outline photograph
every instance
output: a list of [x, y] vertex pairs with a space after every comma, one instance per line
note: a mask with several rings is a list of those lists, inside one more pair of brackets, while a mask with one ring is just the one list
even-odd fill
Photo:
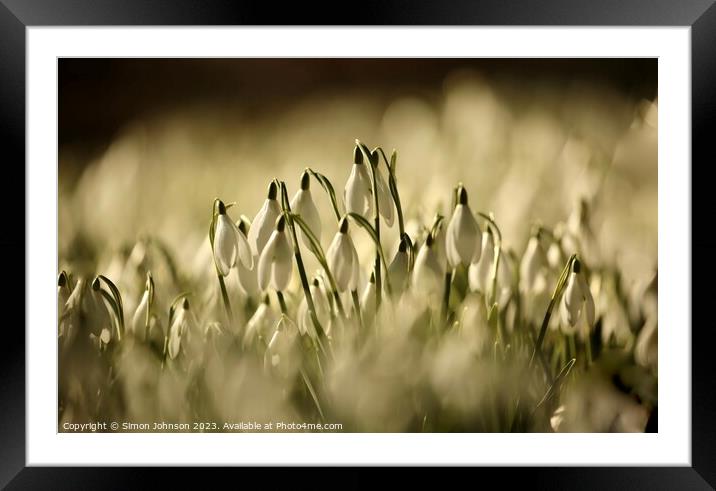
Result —
[[658, 433], [658, 58], [57, 58], [57, 431], [61, 433], [602, 433]]

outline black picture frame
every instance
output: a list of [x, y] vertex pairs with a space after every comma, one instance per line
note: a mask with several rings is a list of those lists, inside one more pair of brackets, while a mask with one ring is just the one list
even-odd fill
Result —
[[[429, 0], [365, 0], [349, 7], [338, 1], [330, 6], [295, 3], [278, 6], [272, 2], [211, 0], [0, 0], [0, 160], [4, 170], [16, 171], [14, 191], [25, 193], [26, 51], [25, 29], [29, 26], [100, 25], [458, 25], [691, 26], [692, 133], [692, 185], [708, 186], [710, 181], [703, 178], [709, 165], [716, 163], [716, 147], [709, 131], [716, 119], [716, 7], [713, 0], [601, 0], [493, 0], [478, 2], [467, 0], [433, 2]], [[508, 486], [527, 478], [533, 488], [713, 489], [716, 485], [716, 421], [712, 323], [692, 319], [692, 467], [660, 468], [536, 468], [506, 472], [497, 468], [480, 470]], [[18, 327], [5, 326], [0, 349], [0, 485], [16, 489], [55, 488], [72, 489], [103, 487], [130, 489], [135, 486], [146, 487], [159, 476], [157, 471], [132, 472], [122, 468], [88, 469], [26, 467], [25, 418], [25, 332]], [[25, 219], [17, 210], [21, 197], [3, 191], [0, 198], [4, 210], [13, 210], [5, 225], [16, 233], [0, 237], [0, 254], [17, 259], [5, 269], [6, 276], [20, 278], [27, 258], [25, 249]], [[709, 305], [710, 287], [698, 287], [696, 281], [711, 277], [715, 267], [710, 261], [700, 259], [692, 288], [692, 305]], [[716, 246], [706, 227], [692, 228], [692, 254], [704, 259]], [[692, 223], [709, 224], [711, 205], [703, 193], [699, 198], [692, 187]], [[32, 294], [6, 280], [3, 289], [5, 302], [20, 304], [19, 293]], [[173, 479], [184, 479], [185, 470], [172, 470]], [[689, 329], [688, 312], [682, 326], [666, 326], [675, 329]], [[302, 478], [293, 469], [288, 474], [297, 480]], [[412, 475], [422, 480], [421, 471]]]

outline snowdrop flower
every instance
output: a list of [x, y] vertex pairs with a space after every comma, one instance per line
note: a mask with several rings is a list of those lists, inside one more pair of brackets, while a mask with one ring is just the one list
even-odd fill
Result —
[[268, 344], [265, 354], [264, 363], [265, 369], [270, 370], [276, 370], [276, 372], [284, 377], [289, 377], [298, 371], [299, 367], [298, 358], [298, 353], [296, 340], [298, 328], [287, 316], [282, 315]]
[[70, 296], [71, 292], [69, 289], [69, 284], [67, 274], [63, 270], [58, 276], [57, 288], [58, 300], [58, 312], [61, 317], [65, 308], [65, 304]]
[[374, 150], [375, 157], [370, 165], [373, 165], [375, 172], [378, 197], [379, 212], [388, 227], [392, 226], [394, 219], [394, 204], [390, 190], [378, 166], [379, 158], [377, 151]]
[[[246, 296], [252, 297], [256, 295], [260, 292], [258, 285], [258, 276], [256, 270], [248, 268], [240, 261], [237, 265], [238, 282], [241, 289]], [[251, 225], [244, 219], [240, 219], [236, 224], [240, 233], [246, 236]], [[257, 265], [259, 259], [258, 255], [253, 255], [252, 259], [252, 263]]]
[[436, 250], [436, 243], [431, 233], [421, 247], [416, 258], [413, 273], [413, 288], [419, 293], [432, 296], [440, 293], [443, 277], [445, 273], [444, 266], [444, 262], [440, 260], [439, 256]]
[[184, 298], [181, 306], [175, 314], [172, 323], [169, 328], [167, 349], [170, 359], [175, 359], [179, 354], [183, 343], [185, 346], [191, 331], [190, 323], [190, 318], [191, 318], [188, 299]]
[[409, 264], [408, 243], [406, 239], [401, 239], [399, 247], [388, 268], [388, 272], [387, 273], [395, 296], [399, 297], [408, 286], [409, 274]]
[[529, 238], [526, 250], [522, 258], [520, 265], [520, 283], [526, 292], [530, 292], [535, 290], [541, 271], [545, 264], [545, 256], [540, 241], [538, 233]]
[[348, 291], [352, 291], [357, 290], [360, 272], [358, 256], [352, 240], [348, 232], [348, 221], [345, 216], [340, 222], [339, 229], [329, 247], [327, 253], [327, 259], [329, 268], [333, 274], [337, 289], [341, 292]]
[[588, 326], [590, 328], [594, 325], [595, 317], [595, 308], [594, 301], [581, 269], [581, 264], [579, 259], [575, 259], [572, 265], [572, 271], [568, 279], [567, 286], [564, 293], [561, 306], [561, 311], [563, 323], [563, 331], [568, 334], [572, 333], [584, 310], [584, 316]]
[[[327, 298], [320, 286], [319, 280], [315, 278], [310, 286], [310, 292], [312, 297], [317, 318], [324, 330], [328, 331], [328, 326], [330, 322], [330, 306]], [[308, 333], [314, 340], [317, 336], [308, 307], [306, 297], [304, 296], [299, 306], [298, 313], [298, 326], [300, 333], [304, 335]]]
[[142, 341], [147, 340], [152, 320], [152, 304], [154, 300], [154, 282], [151, 274], [147, 272], [147, 278], [145, 284], [145, 289], [143, 294], [133, 316], [130, 327], [133, 335]]
[[451, 268], [455, 268], [460, 264], [467, 266], [472, 262], [479, 261], [481, 252], [480, 245], [480, 241], [481, 231], [469, 207], [467, 193], [464, 187], [460, 185], [458, 193], [458, 202], [448, 225], [446, 233], [446, 250], [447, 258]]
[[131, 326], [133, 335], [142, 340], [146, 339], [147, 321], [148, 312], [149, 308], [150, 294], [149, 288], [145, 290], [137, 307], [133, 316]]
[[267, 198], [253, 220], [248, 236], [248, 242], [254, 256], [259, 256], [263, 250], [271, 235], [278, 217], [281, 213], [281, 208], [277, 200], [278, 188], [273, 180], [269, 186]]
[[288, 287], [292, 274], [292, 249], [289, 243], [287, 235], [285, 231], [285, 217], [281, 214], [276, 221], [275, 228], [260, 255], [258, 266], [258, 283], [261, 290], [266, 290], [269, 286], [278, 292], [283, 291]]
[[263, 300], [247, 323], [246, 331], [244, 335], [243, 342], [244, 347], [252, 344], [255, 339], [259, 338], [268, 340], [271, 334], [272, 329], [276, 321], [276, 315], [270, 307], [268, 295], [265, 295]]
[[240, 261], [245, 267], [249, 269], [253, 268], [253, 257], [245, 236], [241, 233], [232, 220], [227, 216], [225, 204], [219, 200], [218, 209], [218, 215], [216, 219], [213, 248], [215, 262], [218, 272], [224, 277], [228, 275], [231, 269]]
[[[292, 212], [301, 216], [315, 236], [320, 241], [321, 235], [321, 223], [319, 214], [311, 195], [310, 186], [310, 176], [307, 170], [302, 173], [301, 179], [300, 188], [291, 200], [290, 204]], [[312, 248], [311, 244], [308, 238], [304, 236], [303, 231], [298, 227], [298, 234], [307, 247]]]
[[447, 262], [446, 247], [446, 229], [445, 220], [438, 216], [435, 220], [436, 223], [439, 218], [440, 220], [438, 224], [433, 226], [433, 248], [437, 256], [439, 263], [445, 266]]
[[[468, 273], [469, 287], [474, 291], [479, 291], [486, 295], [488, 294], [488, 289], [492, 287], [490, 284], [493, 266], [495, 258], [494, 249], [495, 248], [492, 230], [488, 227], [482, 235], [482, 243], [480, 257], [478, 261], [473, 261], [470, 266]], [[504, 258], [501, 257], [501, 264]]]
[[370, 279], [365, 288], [362, 294], [360, 302], [361, 308], [361, 315], [364, 322], [372, 323], [376, 308], [376, 295], [375, 274], [371, 273]]
[[363, 154], [357, 145], [354, 150], [354, 162], [344, 190], [344, 200], [347, 212], [351, 212], [359, 214], [367, 218], [371, 218], [373, 211], [372, 188], [371, 179], [369, 171], [363, 161]]

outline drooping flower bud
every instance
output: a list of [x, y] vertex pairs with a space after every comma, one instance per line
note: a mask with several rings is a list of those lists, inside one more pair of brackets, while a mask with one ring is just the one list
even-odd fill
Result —
[[252, 222], [247, 239], [253, 255], [259, 256], [269, 239], [274, 229], [275, 222], [281, 213], [281, 208], [277, 199], [278, 189], [276, 182], [272, 181], [269, 186], [267, 197], [259, 211], [257, 213]]
[[404, 292], [408, 285], [409, 281], [409, 263], [410, 259], [408, 251], [408, 244], [407, 239], [403, 238], [400, 242], [398, 249], [389, 266], [388, 267], [388, 275], [394, 296], [398, 297]]
[[371, 272], [371, 276], [369, 281], [366, 285], [361, 297], [360, 303], [361, 309], [361, 315], [364, 322], [370, 323], [375, 315], [376, 307], [376, 295], [375, 274]]
[[455, 268], [460, 264], [467, 266], [472, 262], [479, 261], [481, 253], [481, 232], [479, 227], [468, 204], [467, 197], [467, 193], [464, 187], [460, 186], [458, 193], [458, 201], [451, 218], [446, 231], [446, 250], [447, 258], [451, 268]]
[[[312, 198], [310, 187], [310, 176], [308, 171], [304, 171], [301, 178], [301, 186], [292, 199], [290, 204], [292, 212], [300, 216], [306, 223], [317, 239], [320, 241], [322, 229], [319, 212]], [[311, 248], [312, 246], [309, 240], [304, 234], [300, 227], [297, 227], [297, 234], [302, 240], [307, 247]]]
[[535, 234], [529, 238], [526, 250], [522, 258], [520, 265], [520, 284], [526, 293], [534, 290], [538, 280], [539, 275], [545, 264], [545, 255], [540, 242], [539, 234]]
[[492, 230], [488, 227], [482, 235], [481, 248], [481, 252], [479, 260], [471, 263], [468, 274], [469, 285], [472, 291], [479, 291], [485, 294], [489, 294], [488, 290], [491, 286], [490, 281], [495, 258], [494, 248], [495, 248]]
[[373, 207], [371, 178], [365, 163], [363, 161], [363, 156], [360, 149], [357, 145], [354, 150], [354, 162], [344, 190], [344, 200], [347, 212], [352, 212], [363, 216], [368, 219], [371, 218]]
[[[237, 268], [238, 279], [239, 287], [246, 296], [253, 297], [257, 295], [260, 291], [258, 284], [258, 276], [257, 271], [258, 267], [250, 269], [244, 266], [243, 262], [239, 261]], [[250, 226], [248, 220], [242, 217], [236, 224], [240, 233], [246, 236]], [[259, 256], [255, 255], [252, 259], [253, 264], [258, 265]]]
[[441, 290], [443, 277], [445, 273], [444, 264], [440, 259], [437, 253], [435, 240], [430, 233], [421, 247], [417, 255], [415, 262], [412, 279], [412, 287], [418, 293], [431, 296], [438, 295]]
[[594, 301], [581, 269], [581, 264], [579, 259], [575, 259], [572, 265], [572, 270], [567, 281], [567, 285], [563, 295], [561, 310], [563, 321], [562, 326], [564, 331], [569, 334], [573, 332], [580, 318], [583, 314], [587, 325], [590, 329], [594, 325], [595, 317], [595, 308]]
[[360, 275], [358, 255], [348, 231], [348, 222], [346, 216], [340, 221], [339, 229], [329, 247], [327, 253], [327, 257], [328, 265], [334, 277], [337, 289], [341, 292], [357, 290]]
[[214, 235], [213, 250], [215, 262], [218, 271], [223, 277], [228, 276], [230, 270], [240, 262], [248, 269], [253, 268], [253, 257], [245, 236], [241, 232], [227, 214], [223, 202], [219, 201], [219, 213], [216, 218], [216, 222]]
[[277, 291], [283, 291], [288, 287], [292, 274], [293, 258], [292, 249], [285, 230], [285, 217], [281, 215], [276, 219], [275, 228], [266, 245], [261, 252], [258, 265], [258, 283], [260, 288], [264, 290], [270, 287]]

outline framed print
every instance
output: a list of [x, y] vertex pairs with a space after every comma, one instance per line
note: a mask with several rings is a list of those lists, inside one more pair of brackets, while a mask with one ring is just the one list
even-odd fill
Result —
[[[536, 7], [531, 3], [436, 6], [390, 2], [365, 10], [357, 23], [326, 11], [320, 15], [181, 1], [161, 11], [142, 3], [4, 2], [0, 9], [3, 43], [2, 111], [6, 156], [26, 184], [24, 226], [13, 212], [4, 246], [8, 257], [25, 257], [25, 332], [8, 330], [4, 351], [2, 482], [18, 488], [110, 478], [116, 488], [139, 483], [122, 469], [73, 471], [72, 466], [396, 465], [529, 466], [555, 484], [573, 483], [578, 470], [548, 468], [577, 465], [594, 486], [711, 487], [716, 479], [711, 459], [714, 435], [709, 331], [692, 316], [692, 295], [704, 304], [709, 287], [690, 286], [693, 248], [710, 249], [709, 238], [692, 239], [694, 215], [711, 208], [692, 200], [692, 163], [714, 160], [706, 125], [714, 116], [716, 6], [707, 1], [678, 6], [634, 1], [587, 11], [554, 3]], [[698, 261], [694, 279], [709, 278], [711, 261]], [[19, 199], [6, 194], [7, 210], [16, 210]]]

